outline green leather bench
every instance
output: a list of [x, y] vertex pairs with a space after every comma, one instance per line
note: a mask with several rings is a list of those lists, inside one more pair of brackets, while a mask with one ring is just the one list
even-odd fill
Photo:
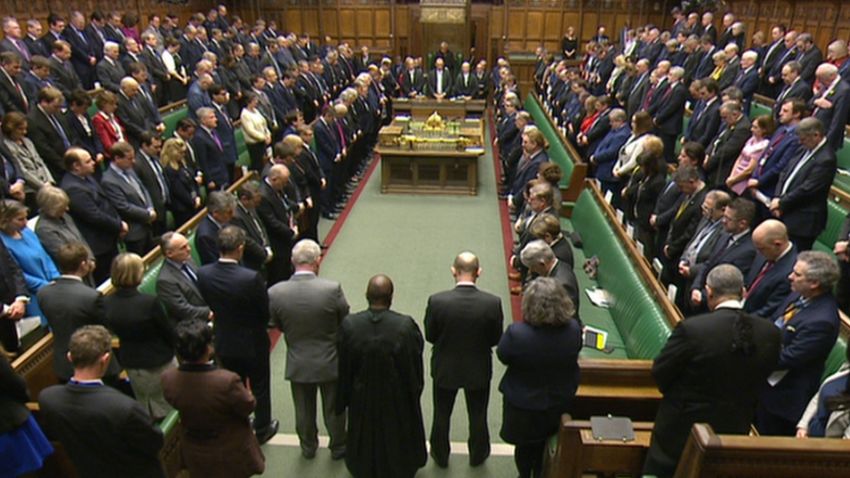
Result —
[[164, 115], [162, 117], [165, 128], [163, 135], [166, 138], [170, 138], [175, 130], [178, 122], [187, 116], [188, 112], [187, 107], [182, 107]]
[[524, 105], [524, 109], [530, 114], [536, 127], [541, 131], [549, 144], [547, 152], [550, 161], [556, 164], [561, 168], [563, 175], [560, 185], [563, 187], [568, 187], [570, 183], [574, 168], [574, 161], [569, 155], [559, 135], [548, 118], [545, 112], [532, 94], [529, 94], [526, 98]]
[[830, 353], [826, 361], [824, 372], [822, 376], [822, 380], [826, 378], [830, 375], [838, 371], [842, 364], [846, 363], [846, 351], [847, 343], [845, 339], [840, 336]]
[[[600, 321], [587, 312], [603, 310], [591, 305], [582, 309], [582, 321], [587, 316], [586, 324], [592, 326], [597, 322], [608, 334], [613, 346], [618, 341], [623, 344], [626, 358], [635, 359], [652, 359], [661, 351], [671, 331], [663, 311], [644, 284], [642, 279], [590, 191], [586, 188], [579, 197], [572, 214], [571, 225], [582, 237], [584, 257], [597, 256], [599, 260], [597, 284], [614, 296], [614, 304], [607, 311], [610, 315], [610, 321]], [[624, 358], [611, 354], [607, 358]]]
[[827, 203], [827, 209], [828, 213], [827, 224], [825, 228], [815, 241], [813, 248], [814, 250], [826, 252], [831, 254], [848, 212], [838, 203], [828, 198]]

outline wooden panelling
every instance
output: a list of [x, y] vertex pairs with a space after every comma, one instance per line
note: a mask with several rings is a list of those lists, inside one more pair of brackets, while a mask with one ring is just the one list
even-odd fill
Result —
[[563, 30], [561, 26], [561, 16], [560, 11], [547, 11], [543, 14], [545, 15], [543, 38], [547, 40], [552, 40], [559, 41], [563, 33]]
[[356, 26], [358, 37], [365, 38], [370, 38], [374, 36], [373, 21], [375, 13], [374, 11], [366, 10], [358, 10], [356, 13]]
[[341, 9], [339, 12], [339, 24], [340, 36], [352, 38], [356, 36], [356, 11], [349, 9]]
[[387, 9], [380, 10], [376, 10], [374, 13], [374, 35], [381, 37], [389, 37], [391, 32], [390, 25], [391, 12]]

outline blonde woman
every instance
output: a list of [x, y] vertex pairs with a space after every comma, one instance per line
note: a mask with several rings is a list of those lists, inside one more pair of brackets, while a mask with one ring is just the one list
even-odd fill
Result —
[[171, 200], [169, 204], [169, 209], [173, 214], [176, 228], [180, 226], [193, 217], [202, 208], [198, 179], [187, 165], [186, 160], [188, 149], [184, 141], [179, 138], [170, 138], [164, 144], [160, 156], [160, 160], [165, 178], [168, 184], [171, 195]]
[[240, 116], [241, 120], [241, 125], [251, 162], [251, 169], [261, 172], [264, 166], [264, 162], [266, 150], [271, 143], [271, 134], [266, 119], [257, 108], [259, 102], [259, 98], [254, 92], [249, 92], [244, 95], [245, 101], [245, 106], [242, 111]]

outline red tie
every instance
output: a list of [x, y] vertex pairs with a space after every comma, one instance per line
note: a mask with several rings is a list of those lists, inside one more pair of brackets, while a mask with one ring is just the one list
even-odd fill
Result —
[[772, 261], [766, 261], [763, 267], [750, 286], [746, 291], [745, 298], [749, 297], [752, 291], [754, 291], [762, 280], [768, 271], [776, 264]]
[[342, 148], [345, 149], [347, 148], [347, 143], [343, 129], [340, 124], [337, 120], [336, 124], [340, 138], [342, 144]]

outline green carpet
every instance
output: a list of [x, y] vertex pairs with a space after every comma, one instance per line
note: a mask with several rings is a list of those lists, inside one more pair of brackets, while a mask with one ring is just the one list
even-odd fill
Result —
[[[506, 327], [512, 320], [492, 157], [489, 149], [479, 162], [480, 187], [478, 196], [385, 195], [380, 193], [380, 165], [376, 168], [333, 243], [321, 267], [320, 276], [340, 281], [353, 312], [366, 308], [365, 290], [369, 277], [383, 272], [393, 279], [395, 287], [393, 309], [414, 317], [421, 327], [428, 295], [454, 286], [449, 268], [456, 254], [469, 249], [479, 256], [483, 272], [479, 282], [479, 287], [502, 297]], [[314, 460], [304, 460], [296, 446], [275, 443], [296, 443], [292, 401], [289, 385], [283, 378], [286, 343], [281, 339], [272, 354], [272, 385], [273, 415], [281, 421], [280, 435], [262, 449], [267, 454], [267, 476], [332, 477], [349, 476], [342, 463], [331, 461], [327, 449], [322, 449]], [[417, 477], [489, 477], [516, 476], [510, 447], [494, 445], [494, 455], [480, 468], [469, 468], [467, 455], [452, 454], [449, 469], [439, 469], [431, 461], [418, 473]], [[498, 435], [501, 418], [501, 396], [496, 388], [505, 368], [495, 358], [488, 420], [493, 444], [503, 443]], [[421, 400], [427, 438], [432, 418], [432, 382], [430, 378], [431, 345], [426, 343], [424, 359], [426, 377], [425, 390]], [[464, 401], [461, 393], [456, 402], [452, 420], [451, 441], [464, 443], [467, 439], [467, 420]], [[322, 235], [326, 235], [331, 223], [324, 221], [319, 225]], [[320, 435], [325, 435], [324, 425], [319, 423]]]

